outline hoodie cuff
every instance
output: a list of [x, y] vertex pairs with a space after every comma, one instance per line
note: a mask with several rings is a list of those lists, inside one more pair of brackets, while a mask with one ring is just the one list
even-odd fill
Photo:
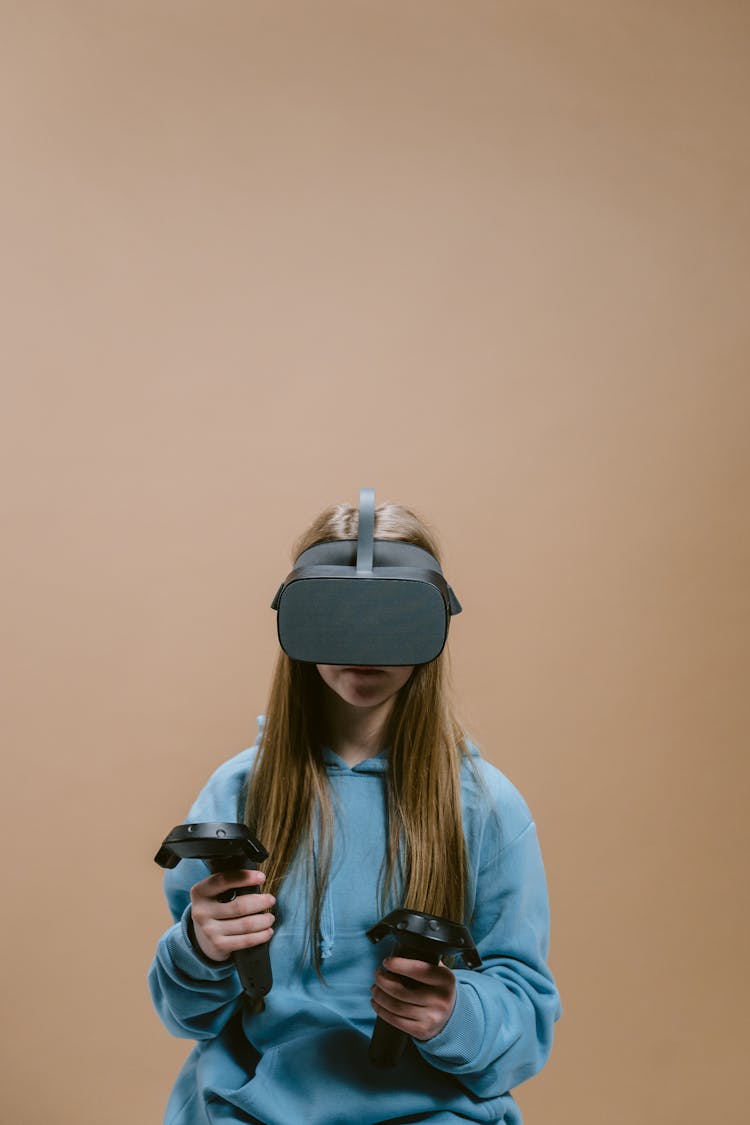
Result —
[[173, 927], [167, 938], [167, 945], [173, 964], [179, 972], [193, 980], [220, 980], [229, 978], [236, 971], [233, 959], [222, 962], [215, 961], [207, 957], [196, 943], [190, 907], [188, 906], [184, 912], [179, 924]]
[[[426, 1041], [415, 1041], [415, 1045], [425, 1060], [436, 1068], [448, 1071], [452, 1070], [467, 1069], [480, 1052], [486, 1029], [486, 1023], [481, 1001], [469, 979], [464, 979], [461, 970], [455, 972], [457, 980], [456, 1001], [453, 1011], [444, 1027], [437, 1035]], [[466, 977], [472, 975], [467, 972]]]

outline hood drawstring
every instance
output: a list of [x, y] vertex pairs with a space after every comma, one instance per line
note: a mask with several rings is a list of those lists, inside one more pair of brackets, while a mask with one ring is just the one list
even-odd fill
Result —
[[[329, 883], [326, 888], [320, 914], [320, 927], [318, 935], [318, 947], [321, 960], [327, 959], [333, 953], [335, 938], [335, 919]], [[319, 842], [320, 826], [317, 811], [313, 836], [313, 866], [315, 883], [317, 886], [320, 872], [319, 861]]]
[[327, 959], [333, 953], [335, 938], [335, 923], [332, 903], [329, 890], [327, 889], [321, 915], [321, 925], [319, 937], [319, 948], [321, 960]]

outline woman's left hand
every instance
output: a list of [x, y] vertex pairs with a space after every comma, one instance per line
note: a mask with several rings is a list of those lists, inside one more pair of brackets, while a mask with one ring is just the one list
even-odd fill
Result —
[[373, 1007], [378, 1016], [394, 1027], [407, 1033], [416, 1040], [425, 1041], [435, 1036], [444, 1028], [454, 1009], [456, 998], [456, 983], [454, 973], [444, 965], [433, 965], [423, 961], [398, 957], [388, 957], [376, 972], [376, 982], [371, 990]]

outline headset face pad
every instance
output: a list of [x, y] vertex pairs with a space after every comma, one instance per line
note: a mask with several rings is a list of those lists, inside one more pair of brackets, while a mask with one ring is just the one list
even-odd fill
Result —
[[321, 664], [356, 665], [415, 665], [429, 662], [442, 652], [447, 635], [448, 617], [442, 592], [429, 581], [378, 578], [322, 577], [299, 577], [285, 587], [279, 604], [278, 630], [281, 647], [294, 659]]

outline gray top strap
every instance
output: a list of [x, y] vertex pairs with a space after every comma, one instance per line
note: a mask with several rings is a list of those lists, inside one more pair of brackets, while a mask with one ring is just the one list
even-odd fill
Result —
[[362, 488], [360, 494], [359, 528], [358, 532], [356, 569], [358, 573], [372, 573], [373, 565], [374, 541], [375, 506], [375, 496], [374, 489], [368, 488]]

